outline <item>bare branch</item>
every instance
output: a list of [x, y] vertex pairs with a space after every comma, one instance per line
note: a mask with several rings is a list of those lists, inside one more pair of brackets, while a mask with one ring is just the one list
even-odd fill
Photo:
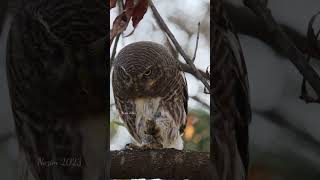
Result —
[[305, 143], [309, 144], [312, 148], [314, 150], [320, 155], [320, 143], [313, 135], [309, 133], [287, 120], [279, 113], [273, 110], [263, 111], [255, 110], [252, 112], [267, 118], [265, 119], [271, 122], [277, 126], [287, 130], [291, 132], [291, 133], [295, 135], [299, 143]]
[[211, 179], [209, 172], [212, 173], [211, 171], [215, 170], [214, 168], [210, 168], [210, 162], [209, 153], [203, 152], [199, 152], [183, 151], [172, 149], [160, 149], [158, 150], [131, 150], [111, 151], [111, 178], [170, 178], [181, 179], [185, 178], [194, 179]]
[[199, 103], [204, 106], [208, 109], [210, 110], [210, 106], [202, 100], [197, 96], [192, 96], [189, 98], [191, 98]]
[[[112, 54], [110, 61], [111, 66], [113, 65], [111, 64], [113, 64], [116, 53], [116, 51], [119, 39], [121, 34], [123, 34], [122, 32], [120, 35], [119, 33], [116, 37], [113, 49]], [[118, 3], [119, 9], [119, 13], [120, 15], [123, 11], [123, 7], [124, 5], [122, 0], [119, 0]], [[111, 67], [110, 69], [111, 72]]]
[[[117, 45], [121, 34], [118, 34], [116, 37], [114, 44], [114, 45], [111, 58], [110, 61], [111, 66], [113, 65], [111, 64], [113, 64], [116, 53]], [[111, 72], [111, 67], [110, 69]]]
[[276, 22], [272, 16], [271, 11], [264, 6], [260, 1], [254, 0], [244, 0], [244, 2], [255, 14], [261, 18], [266, 25], [268, 31], [273, 40], [280, 48], [283, 53], [287, 55], [292, 62], [315, 91], [318, 97], [320, 97], [320, 79], [318, 75], [314, 69], [310, 66], [305, 57], [301, 52], [289, 38], [286, 34]]
[[[180, 66], [182, 71], [188, 73], [192, 74], [193, 76], [199, 80], [195, 74], [195, 73], [189, 65], [185, 64], [178, 60], [178, 52], [174, 49], [167, 36], [166, 40], [167, 38], [167, 43], [169, 47], [169, 49], [174, 58], [176, 58], [178, 63], [179, 63], [179, 67]], [[204, 77], [209, 80], [210, 79], [209, 74], [199, 69], [198, 70], [201, 74]]]
[[[192, 74], [194, 76], [199, 80], [197, 76], [196, 77], [195, 73], [191, 67], [186, 64], [185, 64], [180, 61], [179, 60], [179, 64], [182, 69], [184, 72]], [[210, 78], [207, 73], [206, 73], [203, 71], [199, 69], [198, 70], [203, 77], [207, 79], [208, 79]]]
[[197, 34], [196, 45], [193, 58], [192, 57], [192, 62], [194, 62], [195, 61], [197, 52], [199, 39], [200, 27], [200, 21], [198, 24], [198, 30]]
[[188, 56], [183, 50], [182, 48], [164, 21], [156, 8], [153, 3], [152, 0], [148, 0], [149, 4], [150, 7], [156, 20], [160, 27], [167, 35], [175, 46], [177, 50], [182, 56], [194, 72], [195, 77], [201, 81], [205, 86], [208, 90], [210, 90], [210, 86], [206, 78], [205, 79], [197, 69], [190, 58]]

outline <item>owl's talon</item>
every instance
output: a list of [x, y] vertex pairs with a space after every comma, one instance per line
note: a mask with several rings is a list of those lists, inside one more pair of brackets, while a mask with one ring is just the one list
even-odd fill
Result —
[[141, 148], [146, 150], [157, 149], [162, 149], [163, 147], [163, 145], [158, 143], [153, 143], [151, 144], [144, 144]]
[[129, 143], [125, 145], [125, 149], [132, 150], [136, 149], [140, 149], [140, 147], [135, 144], [131, 143]]

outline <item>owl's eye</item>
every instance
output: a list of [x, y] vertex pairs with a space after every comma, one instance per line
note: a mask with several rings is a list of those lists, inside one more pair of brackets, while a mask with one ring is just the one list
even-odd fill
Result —
[[152, 71], [151, 70], [147, 70], [144, 74], [144, 76], [149, 76], [150, 75]]

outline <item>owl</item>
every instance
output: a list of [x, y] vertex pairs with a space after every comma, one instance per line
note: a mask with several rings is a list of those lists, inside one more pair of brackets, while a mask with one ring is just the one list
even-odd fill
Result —
[[33, 0], [31, 1], [21, 1], [21, 5], [13, 19], [7, 43], [7, 74], [12, 110], [15, 123], [15, 128], [22, 159], [26, 164], [26, 169], [21, 169], [23, 178], [27, 179], [24, 174], [30, 174], [37, 180], [97, 180], [99, 176], [104, 176], [107, 146], [106, 95], [105, 74], [107, 70], [105, 64], [105, 39], [100, 40], [106, 35], [105, 10], [104, 6], [94, 1], [87, 0], [83, 1], [73, 0], [68, 1], [58, 0]]
[[114, 64], [112, 78], [112, 85], [116, 107], [125, 125], [135, 142], [135, 147], [150, 148], [168, 148], [183, 149], [183, 142], [182, 137], [186, 122], [188, 94], [186, 80], [177, 63], [168, 50], [162, 45], [152, 42], [143, 41], [130, 44], [123, 48], [116, 57]]

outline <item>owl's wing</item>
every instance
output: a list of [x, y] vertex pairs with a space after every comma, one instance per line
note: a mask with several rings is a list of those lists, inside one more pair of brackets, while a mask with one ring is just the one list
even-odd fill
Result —
[[135, 103], [131, 100], [123, 100], [117, 96], [116, 92], [114, 95], [115, 100], [115, 104], [120, 116], [128, 130], [132, 137], [139, 143], [141, 143], [141, 140], [136, 129], [136, 110]]
[[181, 72], [177, 70], [172, 73], [176, 73], [175, 78], [172, 78], [169, 82], [170, 87], [167, 88], [166, 96], [164, 96], [161, 102], [163, 105], [169, 112], [173, 119], [174, 119], [175, 123], [179, 129], [181, 135], [183, 133], [186, 125], [186, 121], [187, 117], [186, 116], [188, 112], [188, 99], [187, 82], [184, 76]]

